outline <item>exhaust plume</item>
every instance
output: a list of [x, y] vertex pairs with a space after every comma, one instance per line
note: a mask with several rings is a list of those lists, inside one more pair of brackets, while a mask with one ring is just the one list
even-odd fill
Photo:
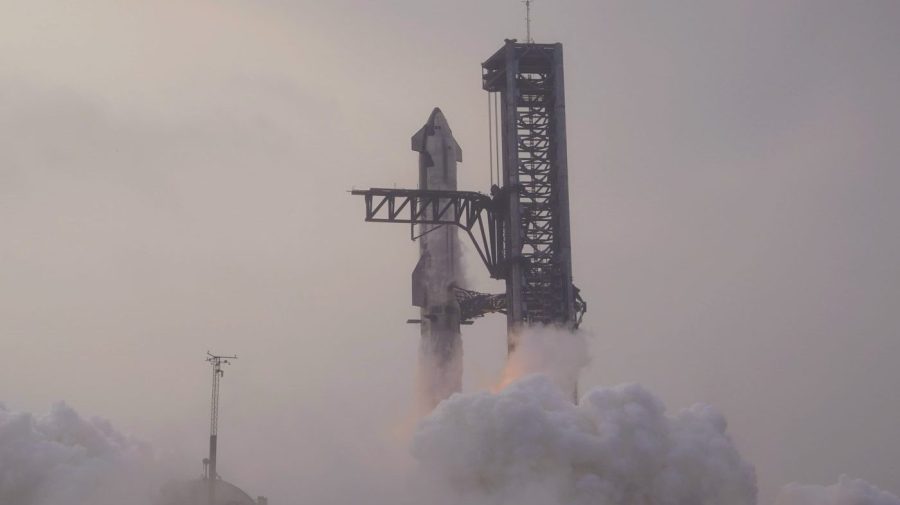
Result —
[[756, 503], [755, 469], [742, 459], [726, 431], [726, 420], [710, 406], [696, 405], [669, 417], [662, 402], [638, 384], [590, 390], [576, 406], [548, 375], [538, 374], [521, 378], [496, 394], [485, 392], [455, 395], [438, 406], [434, 413], [422, 422], [414, 438], [412, 452], [421, 465], [422, 478], [440, 490], [438, 503], [576, 505], [586, 504], [635, 505], [685, 505], [708, 504], [751, 505]]
[[890, 493], [883, 491], [861, 479], [851, 479], [846, 476], [841, 476], [837, 483], [829, 486], [790, 484], [783, 488], [776, 499], [775, 505], [900, 505], [900, 498]]
[[117, 432], [109, 422], [97, 418], [85, 419], [64, 403], [54, 404], [48, 414], [41, 416], [11, 411], [0, 405], [0, 505], [151, 505], [155, 499], [160, 480], [151, 450], [146, 444]]
[[545, 375], [559, 388], [565, 392], [576, 392], [579, 374], [590, 362], [588, 346], [585, 333], [581, 331], [574, 332], [551, 326], [531, 326], [523, 329], [516, 339], [515, 349], [508, 359], [501, 378], [494, 390], [499, 391], [518, 379], [527, 375], [539, 373]]

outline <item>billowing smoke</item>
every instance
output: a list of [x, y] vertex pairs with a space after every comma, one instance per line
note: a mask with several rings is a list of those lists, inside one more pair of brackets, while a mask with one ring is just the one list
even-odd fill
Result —
[[668, 417], [662, 403], [641, 386], [633, 384], [595, 389], [585, 394], [577, 406], [548, 376], [537, 374], [515, 381], [497, 394], [485, 392], [454, 396], [441, 404], [431, 416], [423, 421], [414, 439], [413, 452], [446, 503], [537, 504], [683, 505], [710, 504], [753, 505], [756, 500], [755, 469], [741, 458], [726, 431], [725, 419], [709, 406], [698, 405]]
[[109, 422], [99, 419], [85, 419], [65, 404], [59, 403], [53, 406], [48, 414], [41, 416], [11, 411], [0, 405], [0, 505], [142, 505], [152, 503], [159, 488], [152, 451], [144, 444], [116, 431]]
[[417, 398], [416, 403], [416, 410], [419, 415], [425, 415], [433, 410], [441, 401], [462, 390], [463, 362], [463, 354], [462, 343], [459, 333], [436, 331], [432, 334], [426, 334], [422, 336], [419, 346], [419, 359], [417, 368], [416, 387]]
[[[495, 391], [453, 395], [422, 421], [413, 441], [412, 453], [419, 463], [417, 479], [432, 503], [476, 505], [588, 505], [753, 505], [757, 503], [756, 471], [741, 456], [728, 434], [726, 419], [712, 407], [699, 404], [669, 415], [663, 403], [639, 384], [626, 384], [589, 390], [575, 405], [572, 395], [581, 369], [589, 362], [584, 334], [542, 327], [524, 329]], [[838, 483], [828, 487], [791, 484], [783, 489], [774, 505], [900, 505], [898, 498], [863, 481], [842, 477]]]
[[[584, 393], [578, 403], [572, 402], [572, 391], [580, 369], [588, 362], [584, 335], [538, 327], [522, 333], [504, 375], [504, 384], [495, 390], [453, 395], [422, 420], [413, 438], [411, 451], [416, 461], [409, 488], [397, 489], [388, 481], [385, 496], [366, 496], [368, 503], [428, 503], [440, 505], [755, 505], [757, 498], [755, 469], [742, 458], [728, 434], [725, 418], [708, 405], [696, 405], [671, 414], [654, 394], [637, 384], [595, 388]], [[83, 418], [62, 402], [42, 416], [13, 412], [0, 405], [0, 505], [158, 505], [163, 482], [173, 475], [161, 475], [163, 466], [146, 444], [118, 432], [107, 421]], [[900, 499], [861, 480], [842, 477], [834, 486], [786, 485], [773, 505], [900, 505]], [[372, 475], [356, 475], [369, 480], [393, 480], [376, 469]], [[295, 470], [286, 469], [285, 478], [293, 478]]]
[[525, 328], [516, 338], [515, 350], [509, 358], [497, 389], [501, 389], [517, 379], [530, 374], [543, 374], [552, 380], [562, 391], [575, 393], [580, 372], [590, 363], [586, 334], [582, 332], [572, 332], [551, 326], [536, 326]]
[[865, 481], [841, 476], [838, 483], [828, 486], [790, 484], [784, 487], [777, 497], [775, 505], [900, 505], [900, 498], [890, 493], [881, 490]]

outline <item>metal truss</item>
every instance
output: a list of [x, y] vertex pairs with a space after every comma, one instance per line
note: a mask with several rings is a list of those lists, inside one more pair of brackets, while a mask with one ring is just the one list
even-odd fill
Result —
[[507, 288], [511, 324], [522, 323], [564, 324], [577, 327], [586, 307], [572, 284], [564, 103], [561, 44], [522, 44], [508, 39], [505, 45], [483, 64], [483, 88], [487, 91], [500, 93], [502, 106], [503, 181], [505, 188], [516, 188], [507, 202], [507, 256], [512, 259]]
[[553, 190], [550, 131], [552, 109], [549, 105], [549, 97], [552, 86], [548, 64], [545, 72], [525, 73], [518, 76], [520, 95], [515, 112], [518, 159], [519, 204], [522, 233], [522, 256], [525, 260], [523, 291], [528, 320], [546, 323], [565, 320], [568, 315], [560, 295], [559, 268], [555, 263], [556, 257], [555, 250], [556, 226]]
[[367, 222], [405, 223], [411, 224], [411, 238], [417, 238], [413, 233], [415, 225], [452, 225], [457, 226], [466, 232], [492, 278], [503, 279], [505, 275], [503, 250], [501, 246], [503, 229], [496, 207], [494, 199], [481, 193], [461, 191], [373, 188], [366, 190], [352, 190], [351, 194], [364, 197], [366, 211], [365, 218]]
[[575, 323], [575, 329], [580, 325], [585, 314], [587, 310], [587, 304], [585, 300], [581, 297], [579, 289], [573, 285], [572, 287], [574, 294], [574, 301], [576, 318]]
[[461, 320], [466, 321], [476, 318], [482, 317], [489, 313], [506, 313], [506, 294], [492, 294], [482, 293], [454, 286], [454, 293], [459, 304]]
[[[508, 192], [500, 192], [493, 198], [478, 192], [374, 188], [366, 190], [352, 190], [351, 194], [365, 197], [365, 221], [372, 222], [411, 224], [411, 236], [414, 240], [413, 229], [416, 224], [434, 225], [438, 227], [446, 225], [458, 226], [467, 232], [486, 267], [493, 278], [505, 279], [509, 272], [503, 255], [502, 242], [504, 221], [501, 214], [495, 209], [502, 209], [504, 200], [509, 198]], [[465, 322], [492, 313], [507, 314], [507, 294], [488, 294], [453, 286], [454, 294], [460, 306], [460, 318]], [[580, 323], [587, 306], [578, 293], [578, 289], [573, 286], [576, 297], [576, 326]]]

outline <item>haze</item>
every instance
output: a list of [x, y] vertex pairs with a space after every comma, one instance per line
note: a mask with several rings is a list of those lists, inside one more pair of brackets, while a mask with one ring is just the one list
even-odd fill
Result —
[[[409, 300], [409, 279], [417, 250], [404, 227], [364, 224], [362, 204], [344, 192], [354, 187], [415, 185], [416, 159], [408, 139], [440, 105], [464, 151], [459, 187], [488, 190], [487, 96], [480, 88], [480, 64], [509, 37], [524, 37], [523, 9], [518, 1], [372, 2], [235, 1], [66, 2], [1, 0], [0, 5], [0, 399], [10, 408], [43, 413], [58, 399], [181, 456], [190, 475], [198, 474], [205, 447], [209, 370], [203, 360], [206, 350], [240, 356], [223, 378], [220, 473], [275, 502], [339, 503], [384, 486], [367, 469], [409, 429], [418, 334]], [[900, 4], [891, 1], [629, 2], [539, 0], [534, 7], [534, 38], [564, 43], [575, 279], [589, 305], [584, 326], [591, 335], [592, 366], [581, 379], [584, 386], [638, 381], [676, 409], [700, 401], [718, 406], [745, 458], [756, 465], [763, 505], [788, 481], [829, 484], [844, 472], [899, 494], [900, 329], [900, 99]], [[464, 332], [467, 390], [496, 380], [505, 359], [505, 320], [489, 316]], [[472, 258], [469, 271], [477, 289], [500, 291]]]

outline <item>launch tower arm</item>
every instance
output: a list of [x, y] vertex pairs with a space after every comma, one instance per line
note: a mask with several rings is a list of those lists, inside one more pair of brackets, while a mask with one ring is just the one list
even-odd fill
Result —
[[476, 318], [482, 317], [487, 314], [497, 312], [506, 314], [506, 294], [492, 294], [479, 292], [462, 288], [455, 286], [454, 291], [455, 296], [460, 307], [460, 315], [462, 320], [467, 321]]
[[[461, 319], [466, 320], [482, 317], [487, 314], [492, 313], [507, 314], [507, 303], [506, 294], [497, 294], [483, 293], [454, 286], [454, 291], [456, 299], [460, 306]], [[576, 320], [574, 326], [577, 328], [580, 324], [587, 309], [587, 305], [580, 294], [580, 290], [573, 285], [572, 288], [575, 294], [575, 306]]]
[[377, 188], [365, 190], [352, 190], [351, 194], [365, 197], [365, 221], [370, 222], [403, 223], [414, 225], [452, 225], [457, 226], [466, 232], [492, 277], [498, 279], [504, 279], [504, 263], [502, 243], [503, 227], [493, 199], [486, 195], [476, 192], [441, 190], [424, 190]]
[[[400, 223], [414, 225], [455, 225], [466, 232], [492, 277], [504, 280], [509, 273], [508, 262], [503, 253], [504, 227], [502, 215], [502, 191], [493, 198], [479, 192], [439, 190], [422, 190], [387, 188], [374, 188], [366, 190], [352, 190], [351, 194], [365, 197], [365, 221], [373, 222]], [[506, 313], [508, 308], [507, 295], [490, 295], [467, 290], [456, 287], [456, 293], [464, 320], [480, 317], [488, 313]], [[586, 304], [573, 284], [575, 319], [572, 326], [578, 328], [586, 310]]]

